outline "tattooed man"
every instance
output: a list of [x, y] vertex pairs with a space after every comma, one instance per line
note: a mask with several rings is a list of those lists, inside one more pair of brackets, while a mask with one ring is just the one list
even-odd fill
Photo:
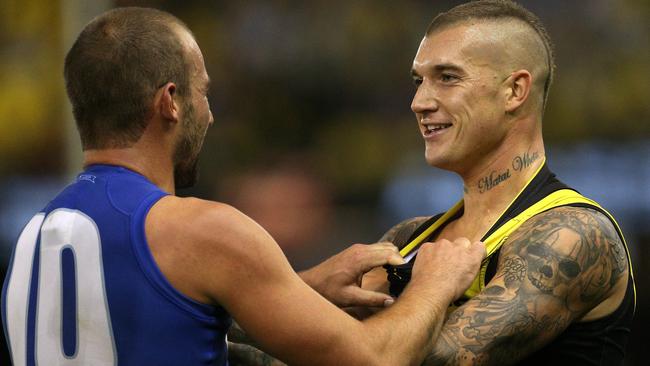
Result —
[[[596, 203], [584, 197], [557, 180], [546, 165], [542, 131], [542, 117], [553, 76], [554, 60], [549, 36], [537, 16], [513, 2], [487, 0], [461, 5], [437, 16], [426, 31], [413, 62], [412, 73], [416, 91], [411, 105], [425, 144], [425, 158], [429, 165], [457, 173], [464, 181], [464, 195], [459, 203], [443, 215], [406, 220], [388, 231], [381, 240], [394, 242], [408, 259], [414, 256], [420, 242], [463, 236], [485, 242], [488, 253], [480, 274], [460, 302], [454, 304], [426, 365], [485, 365], [530, 364], [613, 365], [622, 364], [633, 315], [635, 298], [631, 266], [622, 234], [613, 218]], [[406, 265], [389, 268], [388, 282], [384, 272], [377, 269], [363, 278], [365, 288], [388, 290], [397, 297], [408, 279], [410, 267]]]

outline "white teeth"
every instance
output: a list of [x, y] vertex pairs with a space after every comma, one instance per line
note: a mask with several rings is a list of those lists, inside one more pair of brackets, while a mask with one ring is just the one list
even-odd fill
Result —
[[444, 125], [426, 125], [426, 130], [430, 132], [440, 130], [448, 127], [451, 125], [446, 124]]

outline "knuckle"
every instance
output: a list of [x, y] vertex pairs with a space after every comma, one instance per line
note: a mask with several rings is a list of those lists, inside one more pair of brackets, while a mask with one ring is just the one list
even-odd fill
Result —
[[359, 243], [355, 243], [349, 248], [355, 253], [363, 250], [366, 246], [364, 245]]
[[456, 241], [458, 244], [465, 245], [470, 245], [471, 243], [469, 239], [464, 237], [459, 237], [461, 238], [457, 238]]
[[425, 251], [425, 252], [431, 250], [432, 246], [432, 243], [428, 242], [421, 244], [420, 249], [419, 248], [418, 252]]
[[442, 239], [438, 241], [437, 244], [442, 247], [448, 247], [454, 244], [450, 241], [446, 239]]

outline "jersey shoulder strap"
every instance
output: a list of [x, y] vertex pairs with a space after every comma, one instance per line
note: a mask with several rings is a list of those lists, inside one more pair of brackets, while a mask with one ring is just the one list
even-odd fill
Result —
[[614, 225], [624, 245], [629, 265], [630, 274], [633, 280], [632, 267], [628, 248], [621, 230], [618, 224], [611, 214], [604, 209], [596, 202], [571, 189], [560, 189], [549, 194], [513, 218], [506, 222], [484, 240], [487, 254], [481, 266], [479, 274], [463, 296], [468, 299], [474, 297], [485, 287], [486, 272], [490, 261], [506, 241], [511, 234], [533, 216], [551, 209], [563, 206], [575, 206], [592, 208], [606, 215]]

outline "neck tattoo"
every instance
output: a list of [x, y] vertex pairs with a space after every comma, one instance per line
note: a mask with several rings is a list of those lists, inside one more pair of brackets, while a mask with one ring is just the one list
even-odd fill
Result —
[[534, 152], [530, 154], [526, 151], [523, 155], [519, 155], [514, 158], [512, 162], [512, 166], [513, 170], [517, 171], [521, 171], [531, 166], [534, 162], [540, 158], [539, 152]]
[[[498, 172], [495, 170], [491, 171], [490, 174], [480, 179], [477, 184], [479, 193], [483, 193], [490, 190], [498, 185], [511, 178], [511, 169], [507, 167], [504, 171]], [[516, 156], [512, 161], [512, 170], [515, 172], [520, 172], [532, 166], [534, 162], [538, 160], [541, 156], [538, 152], [527, 152]], [[465, 192], [467, 193], [466, 187], [464, 187]]]
[[498, 173], [493, 170], [489, 175], [482, 178], [478, 181], [478, 185], [479, 193], [483, 193], [490, 190], [511, 177], [510, 169], [508, 167], [504, 172]]

